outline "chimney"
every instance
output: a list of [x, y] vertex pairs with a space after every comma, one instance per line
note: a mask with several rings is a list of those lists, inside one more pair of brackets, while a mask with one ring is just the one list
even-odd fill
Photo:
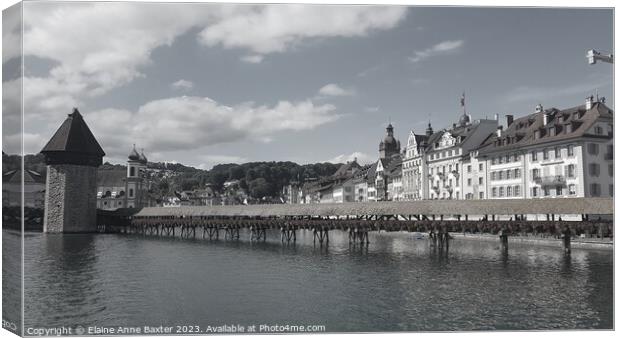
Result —
[[549, 123], [550, 119], [550, 114], [545, 112], [543, 116], [543, 126], [545, 126]]
[[514, 116], [512, 115], [506, 115], [506, 123], [507, 129], [512, 124], [514, 120]]
[[586, 110], [590, 110], [591, 109], [594, 102], [594, 98], [591, 94], [591, 96], [587, 97], [586, 98], [585, 108]]
[[502, 136], [503, 126], [499, 125], [497, 128], [497, 137], [501, 137]]

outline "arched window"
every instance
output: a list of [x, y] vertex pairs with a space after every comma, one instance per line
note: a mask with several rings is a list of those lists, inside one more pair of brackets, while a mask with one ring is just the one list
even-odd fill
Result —
[[125, 191], [123, 190], [119, 191], [119, 192], [117, 196], [119, 197], [123, 197], [125, 195]]
[[111, 191], [107, 190], [104, 195], [103, 197], [110, 197], [111, 195]]

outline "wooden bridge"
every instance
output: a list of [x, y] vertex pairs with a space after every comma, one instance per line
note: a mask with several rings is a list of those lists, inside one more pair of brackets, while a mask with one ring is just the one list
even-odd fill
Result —
[[[240, 239], [240, 229], [249, 229], [251, 241], [265, 240], [269, 229], [279, 229], [282, 242], [296, 241], [296, 230], [311, 230], [315, 241], [321, 244], [329, 242], [329, 230], [340, 230], [348, 232], [350, 242], [367, 244], [369, 231], [394, 231], [427, 232], [431, 239], [447, 240], [449, 232], [463, 232], [499, 234], [503, 243], [507, 235], [544, 234], [553, 235], [564, 234], [600, 237], [612, 237], [614, 225], [609, 220], [603, 220], [601, 216], [613, 215], [613, 198], [565, 198], [561, 199], [496, 200], [442, 200], [403, 202], [379, 202], [328, 204], [301, 204], [209, 206], [153, 207], [143, 209], [132, 217], [126, 224], [109, 227], [106, 231], [189, 238], [220, 239]], [[527, 215], [547, 215], [544, 221], [527, 220]], [[561, 216], [577, 215], [578, 221], [561, 220]]]

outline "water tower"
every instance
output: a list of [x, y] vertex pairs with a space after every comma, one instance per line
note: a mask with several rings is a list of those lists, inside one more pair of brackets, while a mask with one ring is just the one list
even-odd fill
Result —
[[75, 107], [41, 152], [44, 156], [47, 167], [47, 174], [45, 200], [44, 232], [59, 233], [95, 232], [97, 228], [96, 221], [96, 213], [97, 167], [102, 164], [102, 159], [105, 153], [86, 124], [82, 116]]

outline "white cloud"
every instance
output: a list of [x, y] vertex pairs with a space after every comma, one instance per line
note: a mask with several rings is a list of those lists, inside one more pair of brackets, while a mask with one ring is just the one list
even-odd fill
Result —
[[371, 113], [378, 112], [380, 111], [380, 107], [376, 106], [378, 107], [364, 107], [364, 111], [367, 112]]
[[412, 57], [409, 57], [409, 60], [414, 63], [419, 62], [426, 59], [434, 56], [448, 54], [454, 52], [458, 50], [463, 46], [464, 42], [463, 40], [447, 40], [439, 43], [429, 48], [420, 51], [416, 51]]
[[[99, 96], [144, 76], [142, 69], [150, 64], [153, 50], [162, 46], [170, 46], [177, 37], [195, 27], [202, 29], [197, 40], [208, 46], [220, 45], [226, 48], [240, 48], [250, 51], [248, 55], [241, 58], [242, 62], [259, 63], [269, 53], [282, 52], [300, 44], [309, 38], [354, 37], [364, 36], [373, 31], [391, 29], [406, 16], [406, 7], [387, 6], [258, 5], [135, 3], [114, 2], [110, 3], [74, 2], [66, 3], [24, 2], [24, 55], [29, 55], [52, 61], [55, 65], [47, 76], [24, 77], [25, 111], [34, 112], [42, 116], [69, 110], [73, 106], [81, 106], [92, 97]], [[10, 44], [20, 40], [13, 28], [14, 23], [6, 22], [4, 40]]]
[[319, 93], [320, 95], [329, 96], [351, 96], [355, 95], [355, 91], [352, 89], [347, 89], [343, 88], [336, 84], [330, 83], [320, 88]]
[[332, 37], [352, 37], [367, 36], [371, 31], [391, 29], [396, 26], [406, 15], [406, 6], [343, 6], [333, 5], [329, 6], [292, 4], [290, 5], [262, 5], [258, 6], [244, 5], [238, 6], [225, 17], [218, 22], [207, 27], [199, 34], [199, 41], [208, 46], [221, 45], [226, 48], [240, 48], [249, 50], [256, 54], [263, 55], [279, 52], [283, 52], [298, 45], [306, 39]]
[[136, 143], [147, 150], [155, 148], [162, 157], [178, 151], [191, 151], [218, 144], [246, 140], [255, 140], [261, 142], [269, 139], [279, 132], [311, 130], [321, 125], [337, 120], [340, 116], [335, 112], [336, 107], [329, 104], [316, 105], [310, 99], [298, 102], [281, 101], [273, 106], [257, 105], [251, 102], [230, 106], [223, 105], [207, 97], [188, 97], [184, 96], [151, 101], [139, 107], [137, 111], [114, 109], [106, 109], [85, 114], [85, 119], [106, 152], [111, 157], [121, 158], [127, 154], [127, 144]]
[[193, 88], [194, 84], [193, 82], [188, 80], [182, 79], [179, 80], [171, 84], [171, 86], [173, 89], [184, 90], [189, 90]]
[[252, 63], [257, 64], [262, 62], [264, 58], [262, 55], [247, 55], [242, 57], [241, 56], [241, 61], [248, 63]]
[[367, 164], [372, 163], [377, 159], [365, 153], [359, 152], [354, 152], [350, 154], [341, 154], [331, 159], [327, 160], [327, 162], [334, 163], [345, 163], [349, 161], [357, 160], [358, 164], [363, 165]]

